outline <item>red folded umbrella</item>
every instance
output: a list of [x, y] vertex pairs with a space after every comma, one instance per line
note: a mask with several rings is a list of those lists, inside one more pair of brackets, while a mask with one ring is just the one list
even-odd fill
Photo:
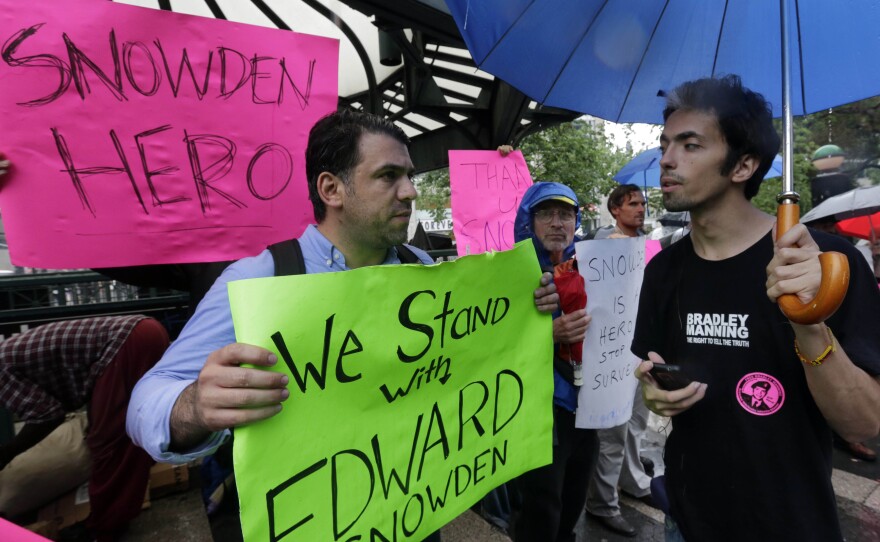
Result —
[[[571, 259], [554, 267], [554, 280], [560, 300], [560, 307], [564, 315], [586, 307], [587, 299], [584, 280], [577, 270], [576, 260]], [[574, 383], [578, 386], [582, 384], [582, 353], [583, 341], [571, 344], [560, 344], [558, 355], [572, 364], [575, 376]]]

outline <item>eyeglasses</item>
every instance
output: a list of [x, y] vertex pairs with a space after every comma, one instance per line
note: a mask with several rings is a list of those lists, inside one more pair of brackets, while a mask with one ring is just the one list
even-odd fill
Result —
[[551, 223], [554, 217], [558, 217], [561, 223], [572, 223], [576, 221], [576, 212], [572, 209], [540, 209], [534, 213], [534, 219], [538, 222], [546, 224]]

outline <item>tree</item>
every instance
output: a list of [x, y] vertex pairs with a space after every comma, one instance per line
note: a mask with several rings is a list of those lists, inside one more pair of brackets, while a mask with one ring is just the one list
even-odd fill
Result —
[[[811, 199], [811, 182], [817, 173], [811, 162], [812, 155], [820, 146], [832, 143], [842, 148], [849, 159], [849, 165], [843, 168], [850, 170], [857, 170], [870, 161], [875, 163], [880, 155], [880, 97], [876, 97], [794, 119], [794, 189], [800, 196], [801, 216], [812, 208]], [[776, 195], [781, 192], [781, 178], [766, 180], [752, 202], [766, 212], [776, 214]], [[876, 185], [880, 180], [880, 169], [870, 168], [858, 173], [869, 177]], [[777, 129], [781, 131], [781, 125], [777, 120]]]
[[[815, 144], [814, 149], [826, 144], [838, 145], [846, 154], [849, 162], [843, 168], [871, 178], [873, 184], [880, 184], [880, 170], [875, 166], [880, 155], [880, 97], [874, 97], [809, 115], [803, 119], [803, 124], [809, 133], [809, 140]], [[873, 161], [874, 166], [861, 171], [864, 165]]]
[[[811, 188], [810, 181], [815, 175], [815, 169], [810, 161], [812, 154], [818, 147], [812, 138], [813, 135], [801, 118], [793, 124], [794, 132], [793, 176], [794, 182], [794, 191], [799, 194], [800, 214], [804, 214], [812, 208], [811, 199]], [[776, 196], [782, 192], [782, 177], [777, 177], [764, 180], [758, 192], [752, 201], [755, 206], [769, 214], [776, 214], [778, 205]], [[781, 123], [776, 120], [777, 130], [781, 131]]]
[[[629, 153], [616, 149], [606, 136], [602, 128], [579, 119], [572, 122], [560, 124], [525, 137], [520, 146], [534, 181], [557, 181], [574, 189], [589, 218], [598, 214], [597, 204], [618, 184], [611, 177], [632, 157]], [[441, 220], [445, 209], [449, 206], [450, 193], [448, 167], [418, 176], [415, 181], [419, 194], [418, 206], [431, 212], [434, 220]]]
[[631, 154], [614, 147], [607, 137], [601, 125], [592, 124], [580, 119], [571, 122], [554, 126], [526, 137], [520, 145], [534, 180], [553, 181], [565, 184], [575, 190], [588, 218], [598, 215], [598, 206], [604, 197], [618, 185], [612, 176], [632, 158]]
[[445, 213], [446, 209], [450, 207], [450, 199], [451, 193], [449, 179], [449, 172], [448, 167], [427, 172], [415, 177], [414, 182], [419, 194], [417, 205], [421, 209], [429, 211], [434, 221], [440, 221], [446, 218]]

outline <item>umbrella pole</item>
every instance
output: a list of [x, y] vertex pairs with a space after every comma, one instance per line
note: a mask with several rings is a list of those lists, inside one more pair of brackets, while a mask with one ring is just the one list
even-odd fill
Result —
[[777, 213], [777, 239], [799, 222], [799, 194], [794, 191], [793, 172], [793, 123], [791, 107], [791, 89], [788, 11], [788, 0], [780, 0], [781, 46], [782, 57], [781, 61], [782, 69], [782, 99], [783, 113], [782, 117], [783, 131], [782, 180], [782, 192], [776, 197], [779, 205]]
[[[777, 196], [777, 240], [799, 222], [799, 194], [794, 191], [793, 172], [793, 133], [791, 103], [791, 92], [788, 0], [780, 0], [781, 47], [783, 120], [782, 192]], [[848, 288], [849, 276], [849, 268], [847, 259], [843, 254], [835, 252], [826, 252], [819, 255], [822, 269], [822, 280], [815, 298], [807, 303], [802, 303], [796, 295], [790, 294], [780, 296], [777, 300], [779, 307], [790, 321], [800, 324], [813, 324], [822, 322], [835, 312], [842, 302]]]

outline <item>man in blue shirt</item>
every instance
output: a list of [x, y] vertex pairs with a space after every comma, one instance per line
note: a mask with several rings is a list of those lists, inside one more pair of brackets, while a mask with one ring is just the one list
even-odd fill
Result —
[[[127, 430], [134, 441], [160, 462], [185, 462], [211, 453], [228, 438], [230, 428], [266, 419], [278, 413], [289, 394], [286, 375], [241, 366], [245, 364], [273, 366], [277, 357], [261, 347], [235, 342], [226, 284], [231, 281], [275, 275], [274, 260], [269, 249], [254, 257], [242, 259], [230, 265], [213, 285], [182, 332], [159, 363], [136, 386], [128, 409]], [[310, 225], [299, 239], [307, 273], [337, 272], [372, 265], [400, 264], [396, 246], [404, 242], [416, 192], [412, 179], [414, 168], [408, 152], [409, 139], [389, 120], [345, 110], [324, 117], [311, 129], [306, 154], [306, 173], [317, 225]], [[548, 274], [541, 277], [541, 286], [535, 293], [537, 309], [552, 313], [559, 300]], [[425, 263], [432, 263], [430, 257], [419, 249], [408, 247]]]

